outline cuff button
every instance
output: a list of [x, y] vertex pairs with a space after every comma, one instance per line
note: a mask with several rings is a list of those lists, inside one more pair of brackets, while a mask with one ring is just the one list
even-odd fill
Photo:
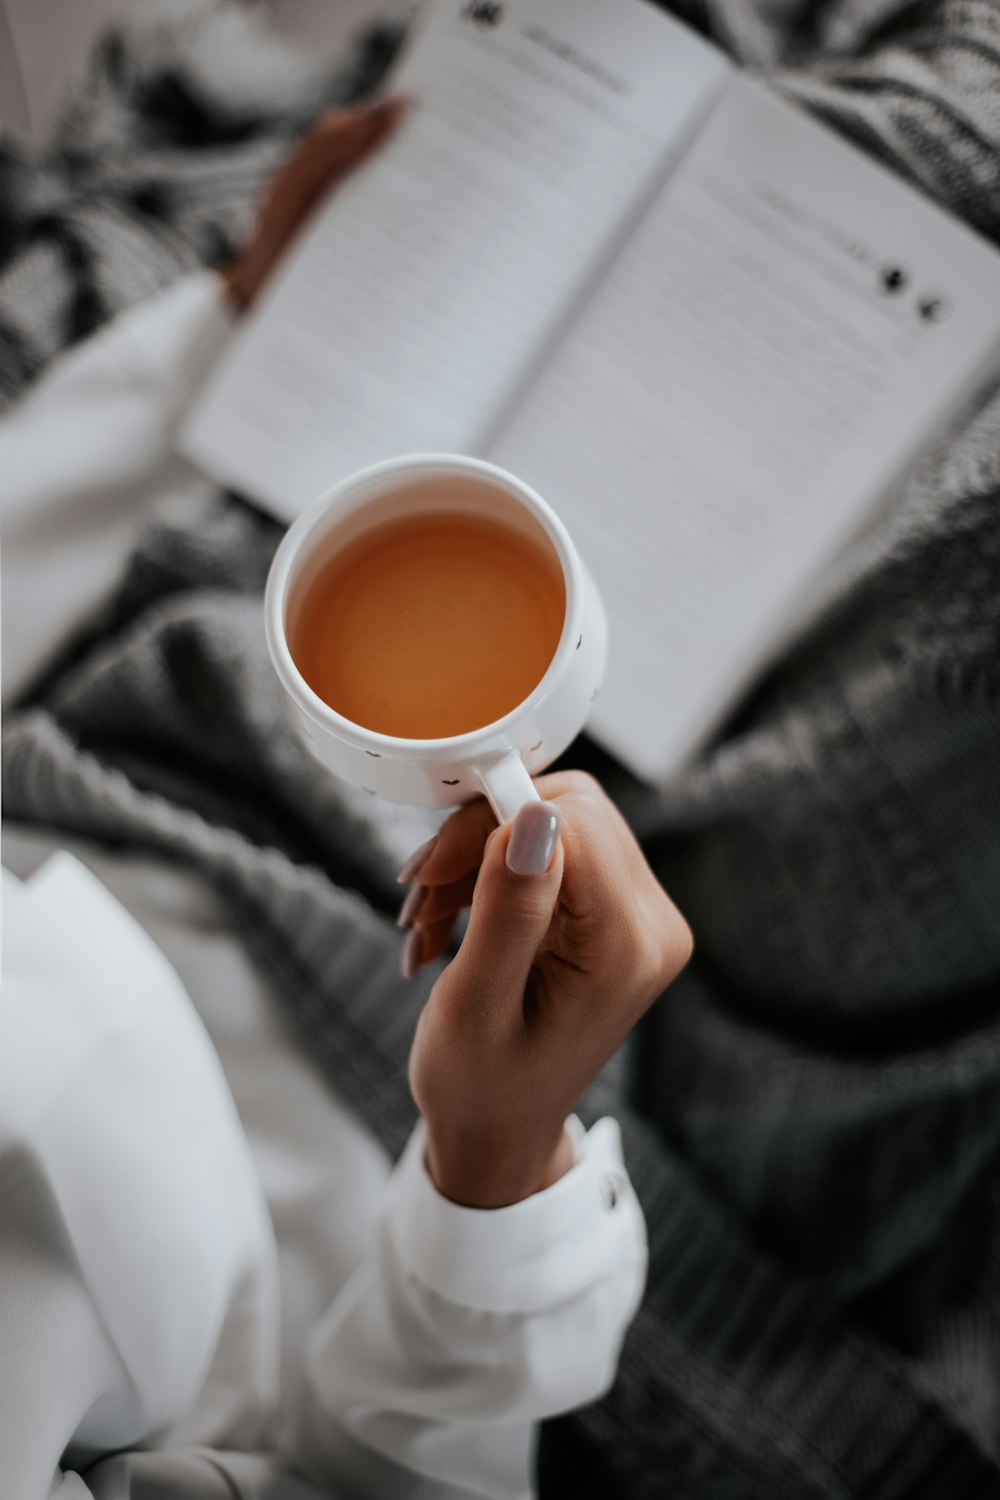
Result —
[[624, 1192], [624, 1182], [618, 1174], [610, 1173], [601, 1178], [600, 1189], [603, 1206], [609, 1212], [614, 1210], [618, 1205]]

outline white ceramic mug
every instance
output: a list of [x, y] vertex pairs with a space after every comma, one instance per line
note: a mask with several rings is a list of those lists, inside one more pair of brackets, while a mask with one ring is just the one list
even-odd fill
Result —
[[[527, 485], [490, 463], [444, 453], [395, 458], [368, 468], [338, 483], [292, 525], [274, 557], [265, 594], [266, 633], [271, 657], [285, 693], [293, 724], [317, 760], [348, 782], [393, 801], [428, 807], [453, 807], [484, 793], [502, 823], [537, 794], [531, 779], [562, 753], [583, 727], [600, 684], [606, 657], [606, 619], [597, 591], [564, 526], [548, 505]], [[420, 511], [456, 511], [500, 520], [530, 536], [558, 560], [565, 582], [566, 610], [559, 644], [544, 677], [520, 704], [497, 721], [463, 734], [438, 739], [408, 739], [374, 732], [340, 715], [311, 689], [296, 667], [288, 645], [288, 628], [310, 583], [335, 552], [371, 528]], [[406, 489], [417, 485], [434, 503], [416, 502]]]

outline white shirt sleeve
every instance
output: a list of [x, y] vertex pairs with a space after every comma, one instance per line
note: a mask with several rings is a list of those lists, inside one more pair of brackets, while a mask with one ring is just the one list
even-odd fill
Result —
[[50, 656], [110, 595], [141, 530], [151, 516], [203, 504], [215, 487], [173, 450], [177, 420], [232, 331], [218, 276], [202, 273], [183, 280], [129, 312], [68, 353], [0, 420], [0, 527], [3, 537], [3, 701], [15, 698]]
[[[101, 1453], [149, 1446], [160, 1436], [184, 1446], [255, 1428], [272, 1413], [278, 1395], [277, 1310], [278, 1271], [272, 1230], [250, 1152], [215, 1051], [179, 979], [152, 941], [84, 867], [66, 854], [54, 856], [23, 886], [3, 873], [3, 974], [0, 989], [0, 1496], [27, 1500], [88, 1494], [79, 1475]], [[211, 1399], [227, 1375], [216, 1358], [224, 1328], [229, 1340], [228, 1362], [240, 1378]], [[201, 1431], [196, 1403], [214, 1409], [214, 1432]]]
[[376, 1244], [309, 1336], [291, 1435], [278, 1439], [278, 1266], [271, 1226], [245, 1136], [217, 1058], [179, 980], [150, 939], [84, 868], [63, 854], [52, 859], [24, 886], [4, 880], [5, 937], [0, 995], [0, 1495], [26, 1500], [146, 1500], [165, 1492], [211, 1500], [236, 1492], [255, 1500], [277, 1492], [445, 1500], [473, 1496], [510, 1500], [530, 1494], [534, 1425], [539, 1419], [597, 1397], [613, 1380], [621, 1338], [642, 1292], [646, 1253], [642, 1217], [622, 1164], [618, 1127], [606, 1119], [586, 1134], [573, 1122], [578, 1163], [550, 1189], [509, 1208], [488, 1212], [460, 1208], [438, 1195], [423, 1168], [423, 1133], [418, 1129], [389, 1184]]
[[612, 1383], [624, 1334], [641, 1298], [647, 1268], [644, 1220], [623, 1164], [619, 1127], [607, 1118], [587, 1132], [573, 1119], [577, 1164], [551, 1188], [509, 1208], [487, 1211], [460, 1208], [437, 1193], [423, 1166], [424, 1134], [418, 1127], [390, 1183], [378, 1244], [313, 1332], [307, 1354], [308, 1400], [298, 1445], [311, 1478], [336, 1482], [360, 1498], [392, 1493], [415, 1500], [478, 1496], [496, 1500], [519, 1500], [532, 1494], [535, 1425], [540, 1419], [597, 1399]]

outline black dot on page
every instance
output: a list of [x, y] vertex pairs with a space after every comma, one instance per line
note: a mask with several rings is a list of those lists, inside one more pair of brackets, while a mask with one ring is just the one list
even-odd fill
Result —
[[579, 650], [582, 645], [582, 633], [581, 633], [576, 644], [576, 648], [575, 649]]
[[879, 284], [882, 291], [889, 294], [895, 294], [904, 290], [909, 280], [907, 272], [901, 267], [897, 265], [885, 265], [879, 273]]
[[365, 753], [372, 758], [381, 758], [381, 753], [377, 752], [373, 752], [369, 750], [366, 750]]
[[946, 300], [942, 295], [932, 294], [921, 297], [918, 301], [917, 306], [918, 316], [923, 322], [932, 324], [943, 320], [948, 314], [948, 305]]

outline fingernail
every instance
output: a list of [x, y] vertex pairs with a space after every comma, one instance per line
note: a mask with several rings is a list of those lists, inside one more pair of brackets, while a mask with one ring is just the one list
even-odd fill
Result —
[[434, 835], [416, 850], [403, 866], [396, 878], [398, 884], [408, 884], [417, 874], [431, 854], [438, 840], [438, 836]]
[[554, 854], [559, 835], [561, 820], [558, 809], [548, 802], [534, 801], [522, 807], [516, 815], [508, 842], [505, 861], [512, 873], [524, 876], [539, 875], [547, 870]]
[[401, 968], [404, 979], [412, 979], [416, 974], [419, 968], [422, 946], [422, 931], [420, 927], [414, 926], [408, 934], [403, 952]]
[[421, 909], [428, 894], [428, 888], [415, 882], [408, 891], [397, 920], [398, 927], [405, 928], [410, 926]]

